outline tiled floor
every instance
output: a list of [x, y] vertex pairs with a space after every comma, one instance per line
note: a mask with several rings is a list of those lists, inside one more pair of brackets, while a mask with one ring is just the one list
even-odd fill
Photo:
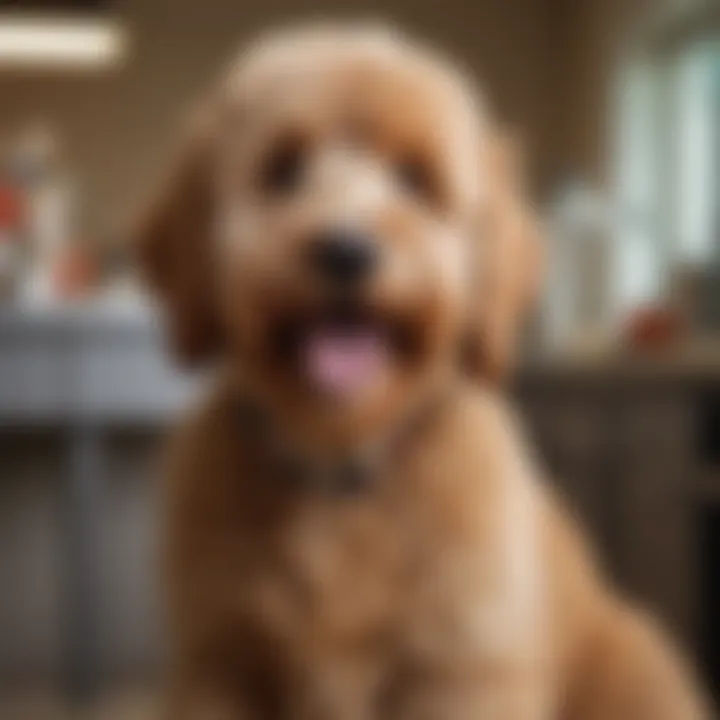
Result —
[[0, 698], [0, 720], [155, 720], [159, 717], [157, 701], [148, 693], [123, 693], [100, 699], [96, 702], [81, 706], [71, 706], [55, 698], [49, 697], [38, 697]]

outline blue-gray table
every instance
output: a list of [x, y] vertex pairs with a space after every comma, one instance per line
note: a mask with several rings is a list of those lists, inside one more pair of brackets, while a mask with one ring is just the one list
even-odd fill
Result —
[[161, 347], [161, 338], [151, 312], [143, 309], [85, 306], [46, 310], [0, 309], [0, 428], [4, 431], [53, 428], [67, 434], [66, 509], [65, 526], [67, 655], [67, 690], [78, 698], [88, 697], [98, 688], [103, 677], [99, 598], [99, 554], [105, 471], [104, 437], [109, 428], [163, 426], [187, 400], [195, 383], [172, 369]]

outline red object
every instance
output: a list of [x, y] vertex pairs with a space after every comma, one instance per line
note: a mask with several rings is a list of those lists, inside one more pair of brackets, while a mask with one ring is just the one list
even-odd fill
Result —
[[627, 326], [625, 336], [632, 347], [643, 349], [661, 349], [673, 345], [682, 338], [684, 327], [682, 320], [677, 314], [667, 309], [650, 307], [637, 310], [630, 318]]
[[4, 229], [15, 230], [19, 229], [23, 218], [23, 205], [21, 196], [17, 189], [7, 184], [0, 184], [0, 228]]
[[89, 252], [80, 248], [69, 248], [58, 260], [54, 272], [55, 290], [59, 298], [66, 299], [79, 298], [86, 295], [96, 286], [98, 279], [98, 268], [95, 260]]

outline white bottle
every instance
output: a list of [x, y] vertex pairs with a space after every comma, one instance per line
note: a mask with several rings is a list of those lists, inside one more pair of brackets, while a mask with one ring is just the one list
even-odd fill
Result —
[[22, 296], [25, 302], [32, 305], [46, 305], [56, 303], [55, 282], [55, 273], [62, 254], [73, 240], [72, 234], [76, 201], [75, 187], [69, 174], [62, 164], [59, 147], [55, 135], [45, 128], [34, 128], [24, 134], [19, 143], [16, 153], [16, 163], [26, 182], [28, 210], [28, 244], [31, 255], [28, 274], [23, 287]]

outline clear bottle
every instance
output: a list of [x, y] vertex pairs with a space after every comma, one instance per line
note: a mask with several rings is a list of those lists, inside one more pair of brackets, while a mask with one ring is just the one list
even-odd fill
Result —
[[612, 340], [611, 304], [612, 212], [602, 195], [589, 189], [579, 182], [571, 182], [564, 187], [556, 202], [549, 227], [547, 273], [542, 322], [545, 345], [551, 352], [598, 351], [605, 349]]

